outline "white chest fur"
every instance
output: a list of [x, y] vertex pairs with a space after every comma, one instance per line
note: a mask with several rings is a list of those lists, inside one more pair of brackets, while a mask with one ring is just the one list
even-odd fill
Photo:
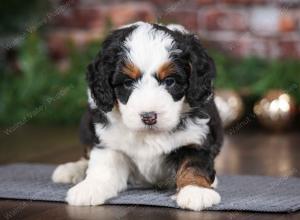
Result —
[[112, 123], [104, 128], [102, 124], [96, 124], [96, 134], [100, 140], [100, 145], [104, 147], [114, 149], [122, 152], [128, 156], [133, 162], [144, 179], [148, 182], [155, 183], [165, 177], [166, 174], [161, 167], [165, 155], [169, 153], [175, 149], [188, 144], [202, 144], [209, 131], [209, 128], [207, 124], [209, 120], [205, 119], [188, 120], [186, 123], [186, 128], [175, 132], [137, 132], [129, 130], [122, 122], [120, 118], [113, 117], [111, 121]]

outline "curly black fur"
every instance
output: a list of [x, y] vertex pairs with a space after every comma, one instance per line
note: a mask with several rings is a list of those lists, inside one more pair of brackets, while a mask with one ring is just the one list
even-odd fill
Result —
[[125, 39], [134, 29], [134, 27], [124, 29], [115, 31], [110, 34], [102, 44], [102, 51], [100, 51], [92, 63], [88, 67], [87, 77], [88, 85], [91, 90], [92, 95], [96, 101], [97, 106], [103, 111], [107, 112], [111, 111], [115, 103], [116, 98], [111, 83], [111, 79], [116, 69], [116, 65], [122, 55], [122, 43]]
[[[162, 25], [152, 24], [155, 29], [164, 31], [174, 38], [176, 49], [180, 49], [183, 53], [172, 55], [173, 59], [181, 68], [187, 80], [181, 87], [173, 91], [169, 91], [175, 101], [184, 96], [192, 109], [188, 114], [182, 116], [181, 122], [175, 130], [181, 129], [185, 129], [185, 120], [188, 118], [210, 118], [209, 125], [210, 131], [206, 138], [205, 143], [200, 146], [183, 146], [172, 152], [166, 158], [166, 164], [172, 169], [177, 170], [184, 161], [189, 160], [187, 166], [193, 167], [198, 171], [199, 175], [204, 176], [212, 182], [215, 177], [214, 160], [220, 150], [223, 140], [223, 132], [220, 118], [217, 111], [214, 101], [213, 85], [212, 81], [216, 75], [216, 69], [213, 61], [202, 46], [199, 40], [195, 35], [182, 33], [178, 31], [172, 31]], [[112, 85], [112, 81], [118, 62], [121, 62], [124, 49], [121, 45], [126, 38], [137, 26], [131, 26], [131, 27], [118, 30], [111, 33], [103, 43], [102, 50], [88, 67], [87, 79], [89, 88], [91, 89], [92, 96], [96, 102], [97, 110], [89, 110], [88, 114], [92, 115], [88, 119], [89, 126], [84, 126], [84, 129], [89, 129], [93, 131], [87, 134], [91, 136], [84, 142], [90, 145], [96, 144], [96, 140], [93, 123], [97, 122], [108, 123], [104, 113], [111, 111], [116, 102], [116, 93]]]

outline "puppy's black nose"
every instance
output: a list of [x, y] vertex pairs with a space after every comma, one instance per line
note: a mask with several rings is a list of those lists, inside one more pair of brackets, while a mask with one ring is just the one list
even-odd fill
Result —
[[144, 124], [148, 125], [152, 125], [156, 124], [157, 120], [157, 113], [155, 112], [144, 112], [140, 114], [141, 118], [141, 120], [142, 120]]

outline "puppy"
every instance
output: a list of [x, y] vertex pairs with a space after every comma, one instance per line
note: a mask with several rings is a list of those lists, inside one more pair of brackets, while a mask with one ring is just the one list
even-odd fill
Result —
[[220, 119], [215, 105], [212, 81], [216, 74], [214, 63], [200, 44], [198, 38], [179, 25], [163, 25], [138, 22], [120, 28], [111, 32], [103, 43], [101, 51], [89, 66], [87, 74], [89, 107], [81, 124], [81, 138], [83, 142], [92, 145], [88, 158], [73, 163], [69, 163], [58, 166], [52, 177], [54, 182], [73, 183], [78, 183], [68, 191], [66, 201], [71, 205], [81, 206], [100, 205], [120, 192], [126, 189], [128, 184], [166, 188], [177, 188], [175, 198], [179, 207], [198, 211], [216, 204], [220, 203], [220, 195], [213, 189], [216, 184], [215, 178], [214, 161], [222, 145], [223, 133]]

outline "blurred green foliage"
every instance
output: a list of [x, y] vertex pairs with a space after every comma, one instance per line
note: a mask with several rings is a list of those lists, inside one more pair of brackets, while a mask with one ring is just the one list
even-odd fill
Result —
[[[69, 60], [70, 64], [68, 69], [62, 72], [53, 62], [49, 56], [43, 40], [36, 34], [30, 34], [23, 42], [18, 50], [18, 57], [21, 73], [17, 74], [7, 67], [0, 74], [0, 125], [7, 125], [12, 126], [19, 122], [24, 123], [28, 122], [54, 124], [77, 124], [86, 106], [87, 99], [86, 94], [86, 86], [85, 77], [86, 67], [91, 60], [97, 53], [100, 48], [99, 42], [93, 43], [84, 49], [76, 49], [71, 43], [69, 44], [70, 52]], [[262, 96], [267, 90], [281, 88], [295, 96], [299, 104], [300, 102], [300, 94], [299, 90], [300, 80], [300, 62], [295, 60], [274, 60], [268, 61], [257, 58], [235, 59], [220, 53], [211, 51], [210, 54], [214, 58], [217, 68], [218, 74], [216, 84], [216, 88], [228, 88], [238, 90], [248, 90], [249, 94], [258, 97]]]
[[77, 123], [86, 105], [86, 86], [85, 79], [86, 67], [91, 60], [99, 50], [100, 45], [92, 44], [83, 50], [77, 50], [71, 43], [69, 46], [71, 51], [69, 59], [70, 64], [68, 69], [62, 73], [49, 57], [44, 42], [35, 34], [31, 34], [22, 44], [19, 49], [18, 56], [19, 64], [21, 68], [21, 73], [14, 73], [8, 67], [0, 74], [0, 124], [5, 125], [11, 125], [22, 121], [26, 121], [44, 123], [51, 123], [55, 124], [60, 123]]
[[240, 59], [236, 59], [217, 52], [211, 53], [217, 67], [217, 73], [216, 88], [230, 88], [239, 91], [243, 91], [253, 96], [259, 97], [264, 95], [268, 91], [272, 89], [282, 89], [295, 97], [298, 103], [300, 103], [300, 61], [295, 59], [285, 59], [281, 60], [277, 59], [270, 60], [266, 60], [255, 57], [251, 57]]

